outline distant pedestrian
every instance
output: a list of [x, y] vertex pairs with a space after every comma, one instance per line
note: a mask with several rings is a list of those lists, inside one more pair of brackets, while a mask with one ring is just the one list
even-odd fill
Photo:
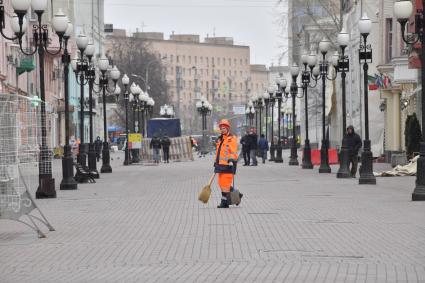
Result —
[[161, 146], [161, 142], [160, 138], [156, 135], [155, 134], [150, 143], [150, 148], [153, 149], [153, 155], [154, 163], [158, 164], [159, 163], [160, 153]]
[[240, 143], [242, 146], [242, 153], [244, 160], [244, 165], [242, 166], [249, 166], [250, 164], [250, 146], [249, 141], [250, 137], [249, 136], [249, 132], [248, 132], [241, 138]]
[[268, 140], [266, 139], [264, 134], [261, 134], [260, 138], [258, 142], [258, 148], [260, 152], [260, 155], [262, 159], [262, 163], [264, 164], [266, 159], [267, 159], [267, 153], [269, 149], [269, 147]]
[[251, 162], [251, 166], [256, 166], [258, 165], [256, 156], [257, 152], [258, 142], [258, 138], [256, 133], [254, 129], [250, 129], [248, 137], [249, 137], [248, 141], [249, 141], [250, 157], [252, 164]]
[[102, 142], [100, 138], [100, 136], [97, 136], [96, 140], [95, 141], [95, 149], [97, 161], [101, 160], [100, 159], [102, 148]]
[[163, 155], [164, 163], [169, 163], [169, 153], [171, 142], [168, 136], [167, 135], [163, 135], [165, 136], [161, 139], [161, 144], [163, 152]]
[[356, 177], [358, 162], [358, 153], [362, 146], [362, 142], [360, 136], [354, 131], [354, 127], [351, 125], [347, 127], [346, 143], [350, 151], [350, 156], [349, 161], [352, 167], [351, 168], [351, 177], [354, 178]]

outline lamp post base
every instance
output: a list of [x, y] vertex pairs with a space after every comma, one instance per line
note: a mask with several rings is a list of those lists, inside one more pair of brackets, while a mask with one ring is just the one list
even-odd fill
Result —
[[331, 169], [329, 165], [328, 156], [328, 152], [327, 141], [323, 140], [322, 139], [321, 156], [321, 163], [319, 169], [319, 173], [331, 173]]
[[305, 140], [305, 145], [303, 151], [302, 169], [313, 169], [314, 167], [311, 161], [311, 149], [310, 145], [309, 140]]
[[110, 157], [109, 146], [108, 142], [104, 142], [103, 144], [102, 155], [102, 162], [101, 173], [112, 173], [112, 168], [110, 164]]
[[130, 162], [131, 163], [136, 163], [140, 162], [139, 152], [138, 149], [133, 149], [131, 150], [132, 158]]
[[272, 142], [270, 146], [270, 157], [269, 161], [275, 161], [275, 153], [276, 147], [274, 143]]
[[97, 171], [97, 167], [96, 154], [95, 147], [94, 143], [89, 143], [88, 160], [88, 164], [89, 170], [93, 177], [93, 178], [98, 179], [100, 178], [99, 172]]
[[350, 151], [346, 144], [345, 137], [342, 142], [342, 145], [340, 153], [340, 165], [339, 169], [337, 173], [337, 178], [351, 178], [351, 174], [349, 168], [349, 163]]
[[123, 165], [127, 166], [128, 165], [132, 164], [132, 161], [130, 159], [130, 153], [127, 147], [124, 152], [125, 152], [125, 157]]
[[412, 194], [412, 201], [425, 201], [425, 142], [421, 142], [420, 145], [420, 155], [417, 161], [417, 170], [416, 185], [413, 193]]
[[276, 156], [274, 162], [279, 163], [283, 163], [282, 152], [282, 148], [281, 144], [278, 144], [276, 147]]
[[376, 183], [376, 178], [373, 174], [373, 156], [371, 150], [371, 144], [370, 140], [364, 140], [364, 150], [361, 155], [361, 165], [359, 170], [360, 176], [359, 180], [359, 184], [371, 184], [375, 185]]
[[73, 162], [73, 158], [71, 155], [70, 151], [71, 149], [69, 145], [68, 146], [64, 146], [64, 155], [62, 159], [62, 168], [63, 178], [60, 184], [60, 190], [76, 190], [77, 188], [77, 183], [74, 178]]
[[292, 145], [291, 148], [291, 154], [289, 162], [290, 167], [291, 166], [298, 166], [299, 164], [297, 157], [297, 149], [296, 145]]
[[77, 159], [78, 163], [84, 167], [88, 166], [87, 165], [87, 158], [88, 148], [87, 144], [85, 144], [81, 143], [79, 146], [79, 153], [77, 157]]
[[55, 179], [49, 174], [40, 174], [39, 177], [39, 186], [37, 190], [35, 195], [36, 199], [55, 198], [56, 198], [55, 183]]

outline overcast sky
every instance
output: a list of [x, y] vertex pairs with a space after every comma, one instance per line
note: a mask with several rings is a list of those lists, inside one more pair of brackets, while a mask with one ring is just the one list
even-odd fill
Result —
[[105, 0], [105, 23], [112, 23], [115, 28], [122, 28], [134, 33], [138, 27], [139, 31], [163, 32], [167, 40], [172, 32], [179, 33], [199, 34], [202, 39], [207, 35], [233, 37], [235, 44], [249, 45], [251, 50], [251, 63], [255, 64], [278, 65], [279, 55], [284, 48], [280, 47], [284, 42], [285, 35], [280, 32], [281, 29], [277, 23], [279, 13], [283, 11], [284, 7], [276, 5], [277, 0]]

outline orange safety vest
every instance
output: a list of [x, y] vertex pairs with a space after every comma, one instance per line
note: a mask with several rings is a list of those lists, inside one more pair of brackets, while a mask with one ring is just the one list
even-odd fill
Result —
[[215, 160], [219, 162], [218, 163], [217, 165], [222, 165], [226, 166], [232, 164], [229, 164], [229, 160], [233, 160], [237, 161], [238, 157], [237, 139], [236, 136], [230, 135], [231, 134], [223, 136], [217, 140], [216, 145], [216, 155]]

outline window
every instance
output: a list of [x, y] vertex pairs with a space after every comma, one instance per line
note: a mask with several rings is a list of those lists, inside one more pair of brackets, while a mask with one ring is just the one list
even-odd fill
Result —
[[245, 59], [245, 65], [248, 65], [248, 59]]
[[193, 75], [191, 74], [192, 72], [192, 68], [188, 68], [189, 74], [189, 76]]
[[234, 62], [235, 67], [237, 64], [237, 59], [235, 57]]
[[211, 58], [212, 62], [213, 67], [214, 65], [214, 57]]
[[200, 60], [200, 64], [203, 64], [203, 57], [201, 55]]
[[173, 57], [174, 59], [173, 55], [170, 55], [170, 62], [173, 63]]
[[184, 65], [185, 63], [185, 58], [186, 60], [185, 56], [182, 56], [183, 62]]
[[206, 81], [206, 88], [208, 91], [209, 87], [209, 83], [210, 82]]
[[194, 59], [194, 63], [197, 64], [197, 56], [195, 56]]
[[231, 66], [231, 60], [232, 59], [228, 58], [228, 65]]
[[241, 82], [240, 84], [240, 88], [242, 91], [243, 87], [243, 84]]
[[222, 58], [223, 66], [227, 65], [226, 64], [226, 62], [225, 58]]
[[192, 88], [192, 81], [189, 81], [189, 88]]
[[241, 58], [240, 60], [240, 65], [244, 64], [243, 63], [243, 60]]
[[223, 76], [226, 76], [226, 70], [223, 70]]
[[179, 56], [177, 54], [176, 59], [176, 63], [179, 63]]
[[189, 64], [191, 64], [191, 56], [188, 56]]
[[204, 58], [206, 59], [206, 65], [209, 66], [209, 58], [208, 57]]
[[393, 41], [393, 27], [392, 18], [387, 18], [386, 21], [386, 36], [385, 53], [386, 61], [387, 63], [391, 61], [392, 57]]

